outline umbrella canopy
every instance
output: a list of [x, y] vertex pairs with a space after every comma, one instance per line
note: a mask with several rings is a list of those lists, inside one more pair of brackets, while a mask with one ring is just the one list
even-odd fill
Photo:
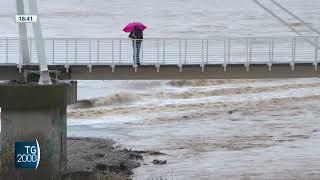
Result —
[[136, 27], [143, 31], [148, 27], [146, 26], [140, 22], [131, 22], [133, 23], [129, 23], [123, 30], [123, 31], [129, 33], [127, 32], [132, 32], [134, 29]]

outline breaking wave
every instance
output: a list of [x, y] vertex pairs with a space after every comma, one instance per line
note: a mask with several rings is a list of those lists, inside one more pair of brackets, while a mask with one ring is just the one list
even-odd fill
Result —
[[[167, 85], [175, 87], [188, 87], [205, 86], [209, 86], [220, 85], [230, 83], [240, 83], [251, 82], [262, 81], [264, 80], [256, 80], [252, 79], [248, 80], [240, 79], [223, 79], [219, 80], [172, 80], [167, 82]], [[265, 81], [269, 81], [267, 80], [266, 80]]]
[[[283, 103], [291, 103], [301, 101], [306, 101], [318, 99], [320, 98], [319, 94], [307, 94], [303, 97], [299, 97], [300, 92], [302, 93], [306, 89], [318, 89], [320, 85], [318, 81], [307, 82], [306, 83], [299, 82], [292, 84], [270, 84], [270, 86], [258, 87], [247, 86], [243, 87], [222, 88], [216, 89], [217, 88], [210, 89], [210, 87], [201, 89], [193, 88], [187, 89], [187, 91], [155, 91], [151, 90], [148, 94], [128, 92], [117, 93], [110, 96], [99, 98], [79, 101], [75, 106], [78, 106], [75, 109], [68, 112], [69, 117], [76, 119], [87, 118], [92, 118], [104, 116], [111, 116], [120, 114], [125, 116], [132, 113], [141, 112], [152, 114], [156, 112], [170, 112], [174, 113], [179, 112], [186, 112], [197, 109], [200, 113], [201, 118], [207, 115], [205, 112], [210, 109], [217, 109], [222, 108], [224, 111], [242, 108], [256, 107], [266, 107], [270, 105], [273, 106]], [[281, 94], [281, 92], [293, 90], [294, 94], [282, 97], [274, 96], [270, 96], [270, 99], [258, 99], [253, 102], [244, 99], [241, 103], [230, 101], [213, 101], [209, 100], [205, 103], [200, 100], [202, 98], [217, 96], [225, 97], [226, 100], [238, 95], [249, 96], [248, 94], [265, 96], [269, 93]], [[150, 105], [140, 105], [126, 106], [126, 104], [149, 100], [160, 103]], [[190, 104], [182, 103], [184, 99], [193, 99], [196, 101], [190, 101]], [[210, 83], [207, 81], [198, 81], [197, 84], [205, 84]], [[170, 100], [175, 100], [170, 104], [161, 104], [165, 101], [170, 102]], [[104, 108], [89, 108], [92, 107], [97, 107], [99, 106], [111, 106]], [[125, 106], [113, 106], [111, 105], [123, 104]], [[197, 115], [197, 112], [192, 114]], [[195, 100], [199, 98], [199, 101]], [[167, 116], [166, 119], [170, 119]]]
[[109, 96], [97, 98], [89, 99], [85, 100], [81, 100], [76, 103], [75, 104], [70, 106], [71, 109], [85, 109], [95, 107], [104, 106], [108, 106], [120, 104], [124, 104], [133, 102], [141, 100], [143, 98], [139, 95], [134, 93], [128, 92], [121, 92]]
[[306, 84], [289, 84], [279, 85], [273, 86], [271, 85], [267, 87], [249, 87], [251, 86], [246, 87], [232, 88], [227, 88], [208, 90], [203, 91], [197, 90], [191, 90], [180, 92], [174, 92], [176, 93], [168, 92], [161, 92], [156, 95], [157, 98], [165, 98], [182, 99], [199, 98], [215, 96], [223, 96], [240, 94], [261, 93], [267, 92], [280, 91], [292, 89], [306, 88], [310, 88], [319, 87], [320, 83], [310, 83]]

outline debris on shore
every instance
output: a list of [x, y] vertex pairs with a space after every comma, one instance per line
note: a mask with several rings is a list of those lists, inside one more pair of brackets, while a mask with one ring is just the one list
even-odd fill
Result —
[[153, 162], [153, 164], [160, 165], [166, 164], [167, 162], [167, 160], [162, 160], [154, 159]]
[[68, 138], [67, 142], [68, 144], [67, 148], [68, 156], [68, 169], [63, 178], [63, 179], [70, 180], [77, 179], [75, 180], [90, 179], [98, 180], [103, 179], [117, 179], [121, 180], [124, 179], [128, 179], [133, 173], [133, 169], [140, 166], [140, 162], [143, 158], [142, 153], [136, 152], [131, 150], [115, 148], [114, 146], [115, 142], [111, 140], [107, 139], [87, 138]]
[[[158, 151], [139, 151], [125, 148], [115, 147], [115, 142], [109, 139], [87, 138], [68, 138], [67, 143], [68, 143], [68, 147], [67, 151], [68, 155], [68, 170], [64, 175], [63, 179], [68, 180], [78, 180], [91, 179], [95, 180], [106, 179], [115, 179], [119, 180], [130, 179], [130, 177], [133, 173], [133, 169], [139, 167], [143, 159], [143, 155], [153, 155], [151, 156], [166, 155]], [[166, 164], [166, 159], [165, 161], [159, 160], [154, 160], [152, 164]]]

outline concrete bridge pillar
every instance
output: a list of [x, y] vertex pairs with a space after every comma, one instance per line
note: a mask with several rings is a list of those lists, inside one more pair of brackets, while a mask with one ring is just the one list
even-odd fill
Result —
[[[61, 83], [50, 85], [39, 85], [35, 83], [20, 84], [18, 83], [0, 83], [0, 90], [1, 124], [1, 147], [2, 155], [0, 155], [0, 179], [61, 179], [61, 174], [66, 170], [67, 164], [67, 153], [66, 149], [67, 143], [67, 118], [66, 111], [67, 105], [76, 102], [77, 94], [77, 82]], [[39, 142], [41, 155], [39, 166], [37, 170], [31, 169], [16, 169], [15, 164], [15, 142], [20, 141], [34, 141], [36, 138]]]

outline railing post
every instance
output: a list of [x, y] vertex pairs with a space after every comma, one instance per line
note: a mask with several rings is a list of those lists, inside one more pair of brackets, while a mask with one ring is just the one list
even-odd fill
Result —
[[[29, 64], [32, 60], [32, 38], [29, 38], [29, 48], [30, 46], [29, 51]], [[39, 61], [39, 60], [38, 59], [38, 61]]]
[[253, 40], [251, 39], [249, 39], [249, 66], [252, 60], [252, 44]]
[[69, 49], [68, 51], [69, 45], [69, 40], [66, 40], [66, 63], [69, 64]]
[[187, 64], [187, 48], [188, 44], [187, 43], [187, 39], [185, 39], [185, 53], [184, 64]]
[[270, 72], [272, 67], [274, 55], [274, 41], [272, 37], [270, 41], [269, 39], [269, 61], [268, 66]]
[[296, 58], [296, 38], [294, 38], [292, 44], [293, 49], [292, 50], [293, 55], [292, 58], [293, 62], [295, 62]]
[[[23, 72], [22, 71], [23, 58], [22, 51], [20, 51], [19, 54], [19, 63], [18, 67], [19, 69], [19, 73]], [[19, 42], [19, 47], [21, 47], [22, 43], [20, 39]]]
[[252, 59], [252, 44], [253, 40], [251, 39], [249, 39], [249, 61], [247, 65], [247, 71], [249, 71], [249, 69]]
[[74, 43], [75, 49], [75, 54], [74, 61], [76, 64], [77, 60], [77, 54], [78, 56], [77, 49], [77, 45], [78, 43], [76, 39], [75, 41], [75, 45]]
[[100, 62], [100, 41], [98, 38], [97, 43], [97, 61], [99, 65]]
[[114, 65], [114, 41], [113, 38], [111, 44], [112, 42], [112, 65]]
[[202, 58], [201, 62], [202, 61], [200, 66], [203, 73], [205, 70], [204, 55], [204, 40], [201, 40], [201, 60]]
[[224, 40], [224, 64], [226, 64], [227, 58], [227, 42], [225, 38]]
[[180, 38], [179, 43], [179, 66], [181, 66], [182, 62], [182, 41]]
[[231, 57], [231, 40], [232, 39], [228, 38], [228, 63], [230, 63]]
[[121, 56], [122, 52], [120, 51], [122, 51], [121, 46], [122, 42], [120, 38], [119, 43], [119, 62], [121, 65], [122, 57]]
[[166, 50], [166, 42], [167, 41], [163, 40], [163, 64], [165, 64], [165, 60]]
[[91, 38], [89, 41], [89, 63], [91, 66], [92, 62], [92, 51], [91, 42]]
[[88, 40], [89, 46], [89, 65], [86, 66], [88, 67], [90, 74], [92, 71], [92, 44], [91, 39]]
[[204, 64], [204, 42], [205, 41], [201, 40], [201, 55], [202, 63], [202, 67]]
[[52, 61], [54, 65], [55, 63], [55, 41], [56, 40], [52, 39]]
[[272, 52], [271, 50], [272, 63], [273, 63], [274, 59], [274, 49], [275, 43], [273, 37], [272, 40], [272, 45], [271, 43], [272, 47], [271, 45], [272, 50], [271, 48]]
[[273, 48], [272, 50], [273, 39], [271, 38], [268, 42], [268, 48], [269, 62], [271, 65], [272, 61], [272, 52]]
[[209, 61], [208, 63], [209, 57], [208, 58], [209, 54], [209, 40], [207, 40], [207, 44], [206, 53], [206, 62], [208, 65]]
[[9, 49], [8, 48], [9, 44], [8, 40], [9, 41], [7, 37], [6, 39], [6, 43], [5, 41], [6, 45], [6, 61], [8, 64], [9, 60]]
[[252, 46], [251, 48], [252, 44], [252, 40], [249, 38], [247, 39], [246, 40], [246, 57], [247, 55], [246, 59], [247, 59], [245, 64], [246, 70], [247, 71], [249, 71], [250, 61], [251, 63], [252, 50]]
[[246, 61], [245, 66], [247, 66], [249, 61], [249, 40], [247, 37], [246, 42]]
[[315, 44], [314, 42], [315, 46], [315, 63], [314, 61], [315, 70], [317, 70], [318, 61], [319, 51], [319, 38], [317, 35], [315, 38]]
[[227, 65], [230, 61], [230, 42], [231, 42], [230, 38], [226, 39], [228, 40], [224, 39], [224, 52], [225, 50], [224, 55], [224, 61], [223, 68], [225, 72], [227, 69]]
[[159, 59], [160, 61], [159, 57], [160, 59], [159, 55], [160, 57], [159, 52], [160, 54], [159, 50], [160, 52], [159, 47], [159, 39], [157, 39], [157, 64], [159, 64]]
[[137, 53], [136, 46], [137, 48], [136, 43], [136, 39], [131, 40], [133, 41], [133, 61], [134, 67], [136, 67]]
[[142, 40], [141, 45], [141, 64], [143, 64], [144, 56], [144, 51], [143, 44], [144, 44]]
[[293, 38], [292, 41], [292, 61], [290, 65], [291, 65], [292, 71], [294, 71], [295, 66], [294, 68], [295, 64], [296, 54], [296, 38]]

